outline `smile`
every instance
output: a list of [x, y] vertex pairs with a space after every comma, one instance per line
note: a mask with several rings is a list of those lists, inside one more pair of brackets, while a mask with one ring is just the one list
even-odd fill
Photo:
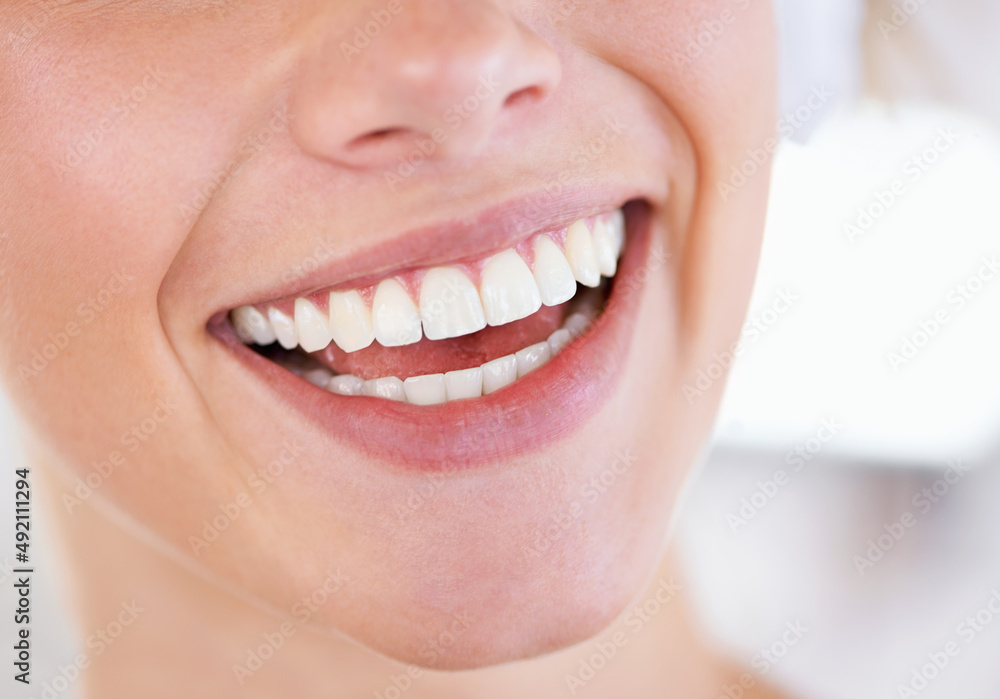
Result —
[[[505, 460], [571, 435], [608, 404], [624, 374], [647, 279], [666, 263], [661, 247], [652, 244], [655, 218], [646, 200], [633, 198], [603, 206], [579, 198], [565, 210], [552, 212], [553, 222], [535, 225], [528, 233], [509, 228], [526, 205], [518, 200], [475, 217], [411, 232], [389, 246], [376, 246], [332, 263], [298, 284], [306, 290], [257, 291], [260, 301], [251, 300], [212, 315], [207, 328], [237, 362], [237, 384], [264, 391], [295, 414], [302, 428], [357, 447], [373, 458], [422, 471], [460, 470]], [[218, 369], [228, 373], [227, 360]]]
[[290, 299], [240, 306], [229, 313], [233, 329], [240, 340], [307, 382], [338, 395], [374, 397], [425, 406], [477, 398], [497, 392], [544, 365], [589, 328], [601, 311], [625, 244], [625, 218], [621, 208], [575, 221], [567, 227], [530, 236], [505, 249], [485, 257], [393, 274], [359, 288], [325, 290]]

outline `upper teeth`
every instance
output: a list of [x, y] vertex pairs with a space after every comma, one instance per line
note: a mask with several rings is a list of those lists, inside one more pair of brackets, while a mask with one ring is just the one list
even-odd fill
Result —
[[[267, 303], [264, 311], [248, 304], [232, 311], [233, 327], [243, 342], [265, 345], [278, 341], [286, 350], [299, 346], [307, 352], [321, 351], [332, 341], [346, 353], [368, 347], [374, 340], [387, 347], [416, 343], [424, 336], [434, 341], [474, 333], [489, 325], [502, 325], [529, 316], [543, 305], [551, 306], [563, 303], [575, 296], [577, 283], [596, 288], [602, 276], [613, 277], [624, 242], [624, 218], [620, 209], [588, 220], [579, 220], [558, 234], [537, 234], [522, 247], [533, 259], [530, 267], [517, 249], [507, 249], [475, 264], [437, 267], [385, 279], [364, 289], [329, 292], [326, 312], [312, 298], [295, 298], [292, 317]], [[468, 272], [479, 272], [478, 289]], [[407, 288], [417, 290], [413, 296]]]

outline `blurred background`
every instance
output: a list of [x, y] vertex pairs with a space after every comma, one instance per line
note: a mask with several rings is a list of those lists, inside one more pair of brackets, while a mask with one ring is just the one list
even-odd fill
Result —
[[[740, 345], [705, 367], [690, 392], [690, 401], [733, 366], [713, 442], [689, 487], [675, 533], [690, 592], [709, 636], [757, 673], [805, 698], [844, 699], [909, 696], [976, 699], [1000, 696], [1000, 412], [1000, 50], [1000, 3], [977, 0], [779, 1], [782, 102], [770, 211], [759, 278]], [[36, 516], [36, 592], [35, 677], [52, 677], [76, 652], [69, 632], [56, 552], [37, 545], [47, 539], [44, 519]], [[16, 465], [18, 457], [8, 408], [0, 395], [0, 464]], [[9, 558], [0, 557], [0, 609], [14, 609]], [[779, 642], [788, 623], [805, 630], [792, 648]], [[13, 480], [0, 478], [0, 504], [11, 509]], [[0, 520], [0, 538], [9, 542], [14, 518], [9, 511]], [[941, 667], [942, 651], [951, 643], [960, 650]]]
[[[774, 159], [773, 187], [759, 278], [710, 453], [691, 490], [676, 532], [689, 587], [711, 636], [753, 669], [802, 697], [850, 699], [884, 697], [991, 698], [1000, 696], [1000, 360], [1000, 73], [1000, 3], [965, 0], [826, 2], [778, 2], [784, 139]], [[779, 642], [789, 621], [808, 629], [794, 647]], [[957, 653], [941, 662], [948, 643]], [[719, 371], [708, 365], [703, 381]]]

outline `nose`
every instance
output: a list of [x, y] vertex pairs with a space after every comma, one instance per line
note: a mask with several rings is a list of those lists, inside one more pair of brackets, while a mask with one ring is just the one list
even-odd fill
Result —
[[318, 18], [323, 25], [293, 87], [291, 132], [302, 150], [314, 157], [356, 169], [373, 169], [393, 165], [417, 150], [428, 160], [459, 158], [478, 153], [504, 121], [509, 124], [553, 93], [561, 78], [561, 66], [557, 54], [545, 40], [490, 0], [391, 0], [386, 4], [356, 10], [347, 26], [343, 19]]

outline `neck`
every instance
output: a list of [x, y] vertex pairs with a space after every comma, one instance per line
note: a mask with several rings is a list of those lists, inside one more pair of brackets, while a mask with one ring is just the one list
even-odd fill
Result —
[[[47, 469], [49, 505], [73, 572], [73, 599], [77, 606], [88, 664], [80, 674], [87, 696], [117, 699], [131, 696], [260, 699], [291, 695], [301, 699], [355, 697], [378, 699], [421, 699], [445, 696], [474, 696], [478, 698], [572, 696], [593, 698], [647, 695], [652, 687], [660, 697], [725, 696], [725, 687], [739, 684], [742, 671], [720, 659], [701, 641], [690, 620], [687, 593], [669, 552], [649, 587], [617, 622], [589, 642], [544, 657], [471, 672], [453, 673], [434, 672], [388, 660], [345, 639], [298, 625], [294, 620], [276, 618], [199, 576], [104, 515], [88, 501], [69, 515], [53, 494], [63, 490], [58, 475]], [[756, 681], [740, 695], [746, 699], [774, 697]]]

